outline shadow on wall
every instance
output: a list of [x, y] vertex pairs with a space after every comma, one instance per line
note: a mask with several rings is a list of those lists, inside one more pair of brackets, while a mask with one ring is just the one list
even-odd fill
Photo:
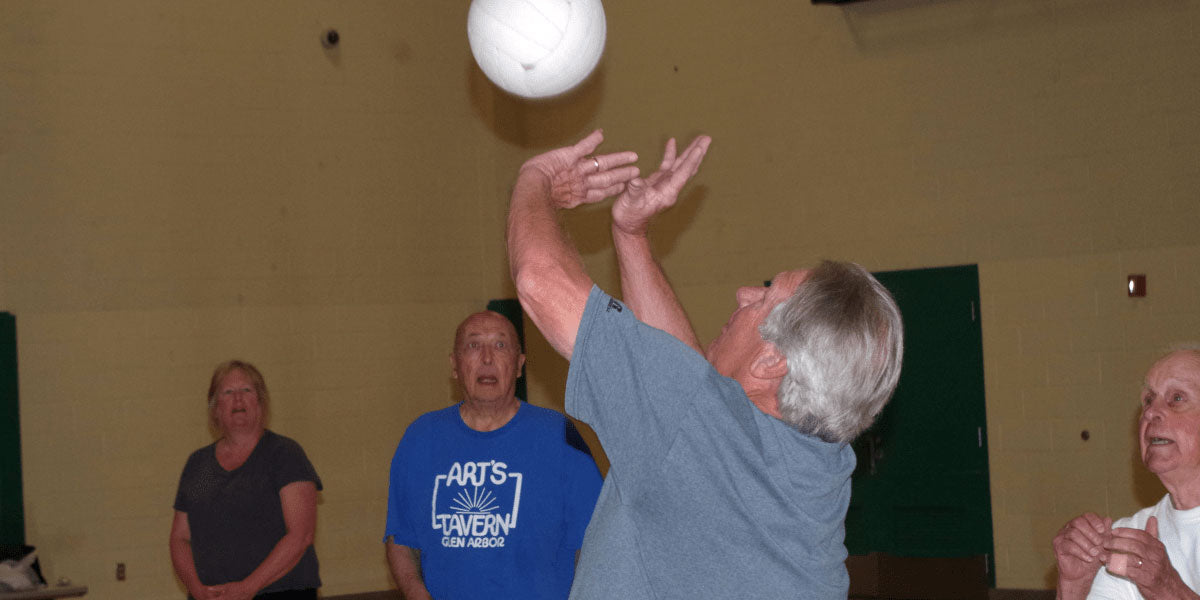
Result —
[[[611, 250], [612, 246], [610, 210], [611, 202], [605, 201], [593, 206], [584, 206], [568, 211], [561, 211], [560, 217], [573, 242], [584, 257]], [[652, 226], [651, 242], [655, 256], [661, 259], [669, 255], [675, 247], [680, 237], [689, 229], [703, 207], [707, 194], [707, 188], [702, 185], [691, 184], [685, 189], [668, 215], [656, 219]], [[662, 155], [657, 152], [650, 157], [643, 152], [638, 154], [643, 177], [657, 167]], [[620, 148], [615, 144], [612, 149]]]
[[471, 105], [478, 116], [500, 139], [520, 147], [536, 149], [558, 147], [576, 141], [585, 127], [595, 119], [601, 102], [605, 85], [605, 71], [603, 63], [578, 87], [564, 94], [546, 99], [534, 100], [521, 98], [507, 93], [490, 82], [472, 58], [466, 62], [465, 74]]

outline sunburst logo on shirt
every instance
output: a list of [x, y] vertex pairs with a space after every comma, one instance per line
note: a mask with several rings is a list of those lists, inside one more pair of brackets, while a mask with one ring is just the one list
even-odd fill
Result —
[[506, 537], [517, 527], [523, 479], [522, 473], [511, 471], [507, 462], [495, 460], [472, 460], [452, 463], [444, 474], [435, 474], [431, 502], [431, 527], [440, 533], [442, 546], [449, 548], [503, 548]]
[[451, 509], [457, 513], [469, 513], [480, 514], [492, 512], [498, 509], [494, 496], [489, 490], [476, 486], [473, 491], [469, 493], [466, 489], [460, 489], [456, 497], [451, 503]]

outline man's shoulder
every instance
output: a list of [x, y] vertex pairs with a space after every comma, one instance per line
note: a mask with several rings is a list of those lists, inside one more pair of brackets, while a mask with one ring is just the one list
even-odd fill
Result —
[[421, 441], [429, 436], [443, 433], [454, 424], [454, 419], [459, 419], [458, 412], [458, 404], [427, 412], [420, 415], [406, 427], [401, 437], [401, 446]]
[[526, 416], [531, 429], [536, 430], [539, 438], [553, 444], [562, 443], [565, 448], [569, 448], [591, 457], [591, 451], [575, 424], [563, 413], [557, 410], [533, 405], [526, 402], [522, 406], [522, 411], [528, 411]]
[[[619, 300], [609, 295], [598, 287], [594, 287], [579, 336], [594, 348], [604, 347], [605, 351], [596, 351], [597, 356], [607, 359], [612, 357], [611, 352], [616, 352], [623, 357], [633, 353], [648, 357], [657, 368], [663, 369], [663, 375], [678, 374], [688, 378], [699, 377], [715, 371], [703, 355], [671, 334], [641, 321]], [[671, 367], [660, 364], [664, 361], [669, 362]]]
[[418, 425], [426, 427], [445, 424], [459, 418], [459, 404], [456, 404], [424, 413], [417, 417], [412, 423], [410, 427]]
[[554, 409], [543, 407], [532, 404], [526, 401], [522, 401], [520, 411], [526, 411], [524, 417], [537, 426], [554, 426], [559, 425], [567, 419], [564, 414]]

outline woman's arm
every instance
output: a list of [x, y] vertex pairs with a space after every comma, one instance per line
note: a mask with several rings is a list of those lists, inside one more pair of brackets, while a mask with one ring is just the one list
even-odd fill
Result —
[[284, 486], [279, 493], [285, 524], [287, 531], [260, 565], [244, 580], [216, 586], [212, 588], [223, 599], [235, 600], [250, 599], [259, 591], [282, 577], [294, 568], [313, 541], [316, 517], [317, 492], [315, 483], [311, 481], [297, 481]]
[[207, 600], [213, 597], [208, 589], [199, 579], [194, 563], [190, 543], [190, 527], [188, 521], [187, 513], [176, 510], [169, 538], [169, 546], [171, 558], [175, 571], [189, 594], [197, 600]]

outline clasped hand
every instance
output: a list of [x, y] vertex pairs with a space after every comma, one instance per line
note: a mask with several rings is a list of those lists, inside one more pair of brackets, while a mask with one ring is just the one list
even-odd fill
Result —
[[1148, 519], [1145, 530], [1134, 528], [1111, 528], [1113, 520], [1088, 513], [1069, 521], [1059, 532], [1053, 542], [1061, 580], [1067, 583], [1088, 584], [1102, 565], [1107, 567], [1109, 573], [1127, 578], [1136, 585], [1145, 599], [1195, 597], [1171, 564], [1164, 545], [1158, 538], [1158, 524], [1155, 516]]
[[204, 587], [205, 595], [202, 597], [197, 597], [197, 600], [252, 600], [257, 591], [250, 586], [241, 581], [228, 583]]

